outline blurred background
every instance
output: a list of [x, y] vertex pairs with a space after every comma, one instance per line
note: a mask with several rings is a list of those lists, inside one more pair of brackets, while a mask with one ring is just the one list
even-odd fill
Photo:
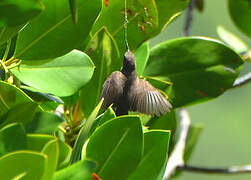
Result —
[[[228, 167], [234, 165], [242, 165], [251, 164], [251, 82], [249, 84], [239, 88], [227, 91], [225, 94], [211, 101], [204, 103], [192, 106], [188, 108], [193, 124], [202, 124], [204, 128], [190, 160], [189, 159], [189, 164], [198, 166], [213, 167]], [[251, 49], [251, 38], [244, 35], [233, 23], [229, 15], [228, 8], [228, 0], [205, 0], [205, 4], [204, 11], [201, 13], [196, 10], [194, 12], [194, 18], [191, 30], [191, 35], [196, 36], [206, 36], [219, 39], [216, 31], [217, 25], [222, 25], [240, 37]], [[165, 31], [155, 38], [151, 40], [150, 45], [153, 46], [162, 41], [182, 36], [186, 12], [185, 12], [164, 30]], [[211, 175], [185, 172], [175, 179], [182, 180], [251, 180], [251, 174], [231, 175]], [[242, 74], [251, 71], [251, 63], [245, 65]]]

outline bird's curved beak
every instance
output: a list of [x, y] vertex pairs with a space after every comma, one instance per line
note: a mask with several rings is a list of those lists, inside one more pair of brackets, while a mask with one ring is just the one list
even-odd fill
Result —
[[127, 40], [126, 42], [126, 51], [129, 52], [130, 51], [129, 46]]

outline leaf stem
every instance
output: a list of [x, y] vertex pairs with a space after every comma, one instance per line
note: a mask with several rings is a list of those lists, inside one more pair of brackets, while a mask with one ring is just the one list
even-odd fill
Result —
[[6, 65], [10, 64], [14, 58], [14, 56], [12, 57], [6, 61], [5, 62]]
[[9, 52], [11, 44], [11, 40], [8, 40], [7, 43], [7, 47], [6, 47], [4, 55], [2, 60], [3, 62], [7, 59]]
[[66, 132], [66, 130], [61, 126], [59, 126], [58, 129], [65, 134]]
[[17, 62], [19, 63], [13, 64], [7, 67], [9, 69], [11, 69], [17, 67], [21, 64], [22, 61]]

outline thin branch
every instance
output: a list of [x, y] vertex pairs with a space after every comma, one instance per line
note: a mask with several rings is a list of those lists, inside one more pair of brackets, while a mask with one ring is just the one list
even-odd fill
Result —
[[176, 171], [177, 167], [182, 167], [184, 164], [183, 156], [184, 156], [186, 141], [188, 135], [189, 129], [191, 122], [190, 118], [187, 111], [185, 109], [181, 109], [180, 114], [180, 133], [176, 144], [168, 160], [164, 175], [163, 180], [166, 180]]
[[251, 165], [241, 166], [234, 166], [226, 168], [215, 168], [199, 167], [187, 165], [182, 165], [184, 166], [178, 167], [178, 170], [189, 171], [199, 173], [217, 174], [236, 174], [251, 173]]
[[249, 74], [244, 75], [241, 77], [237, 79], [236, 80], [234, 83], [233, 88], [239, 87], [244, 85], [250, 82], [251, 82], [251, 72], [247, 73]]
[[186, 36], [189, 36], [190, 32], [191, 24], [192, 26], [193, 15], [193, 11], [195, 3], [195, 0], [190, 0], [190, 2], [188, 6], [187, 14], [185, 24], [184, 30], [184, 34], [182, 35]]

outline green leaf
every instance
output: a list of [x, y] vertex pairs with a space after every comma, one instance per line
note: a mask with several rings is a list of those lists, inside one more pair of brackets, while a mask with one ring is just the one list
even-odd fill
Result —
[[40, 153], [38, 153], [30, 151], [17, 151], [15, 152], [6, 154], [0, 158], [0, 169], [1, 179], [7, 180], [12, 179], [17, 177], [15, 176], [20, 176], [21, 174], [26, 173], [23, 179], [41, 179], [44, 172], [47, 161], [47, 160], [46, 156]]
[[34, 88], [32, 88], [28, 86], [21, 85], [20, 87], [23, 91], [24, 92], [36, 102], [40, 105], [41, 109], [43, 109], [45, 111], [55, 111], [59, 104], [63, 104], [62, 100], [58, 97], [52, 95], [48, 93], [43, 93], [38, 90]]
[[155, 0], [158, 11], [158, 26], [159, 26], [156, 33], [158, 33], [160, 32], [169, 24], [185, 9], [190, 1], [191, 0], [184, 0], [180, 1], [174, 0], [167, 0], [169, 1], [163, 0]]
[[58, 97], [52, 95], [48, 93], [42, 92], [32, 87], [24, 85], [21, 85], [20, 88], [30, 97], [35, 101], [38, 102], [40, 102], [53, 101], [58, 104], [64, 104], [64, 102]]
[[41, 104], [40, 105], [41, 108], [45, 111], [56, 111], [57, 106], [58, 108], [58, 103], [57, 103], [54, 101], [48, 101], [44, 102]]
[[0, 46], [2, 45], [16, 35], [20, 29], [21, 30], [24, 26], [25, 25], [18, 25], [20, 26], [10, 27], [0, 27]]
[[16, 1], [10, 0], [1, 0], [0, 9], [0, 26], [17, 26], [23, 24], [32, 19], [41, 13], [43, 9], [43, 7], [39, 0], [20, 0]]
[[96, 165], [94, 162], [87, 160], [82, 160], [66, 168], [56, 172], [54, 176], [54, 180], [81, 180], [79, 179], [87, 180], [91, 180], [92, 178], [92, 174], [94, 171]]
[[104, 113], [99, 115], [95, 120], [94, 125], [93, 123], [92, 127], [90, 131], [90, 134], [92, 134], [95, 130], [97, 128], [106, 122], [116, 117], [116, 115], [111, 106], [109, 107], [108, 107]]
[[32, 120], [33, 119], [36, 112], [37, 111], [39, 110], [37, 104], [33, 102], [29, 102], [25, 103], [19, 104], [18, 105], [10, 109], [7, 113], [0, 117], [0, 128], [8, 124], [16, 122], [22, 123], [25, 128], [27, 127], [27, 126]]
[[141, 179], [148, 180], [161, 180], [163, 176], [164, 172], [163, 169], [165, 168], [167, 160], [169, 148], [170, 131], [167, 131], [155, 130], [153, 131], [149, 131], [145, 133], [144, 134], [144, 153], [142, 158], [137, 168], [128, 179], [131, 180], [137, 180]]
[[[158, 25], [157, 12], [158, 14], [154, 1], [141, 0], [133, 1], [129, 0], [131, 1], [127, 1], [127, 14], [129, 23], [128, 24], [128, 35], [133, 34], [133, 36], [128, 36], [128, 40], [131, 50], [135, 50], [140, 44], [151, 37], [151, 35], [156, 29]], [[105, 26], [110, 34], [115, 40], [121, 55], [125, 52], [124, 33], [124, 26], [125, 20], [124, 8], [125, 4], [123, 0], [119, 0], [117, 1], [109, 1], [109, 4], [107, 6], [104, 4], [99, 18], [95, 24], [92, 31], [93, 34]], [[141, 28], [144, 27], [144, 30]]]
[[14, 123], [6, 126], [1, 129], [0, 130], [0, 156], [4, 155], [4, 154], [18, 150], [23, 150], [27, 148], [26, 136], [24, 128], [23, 128], [20, 124]]
[[[4, 37], [3, 39], [7, 41], [6, 43], [1, 46], [4, 47], [4, 51], [6, 51], [7, 50], [7, 46], [9, 46], [8, 48], [9, 48], [7, 56], [6, 60], [7, 59], [9, 59], [13, 57], [15, 51], [17, 38], [18, 35], [13, 32], [13, 34], [9, 34], [9, 32], [7, 32], [3, 34], [6, 36], [6, 40]], [[3, 58], [4, 54], [3, 56], [0, 57]]]
[[137, 70], [137, 75], [140, 76], [143, 74], [144, 70], [148, 60], [149, 56], [149, 42], [146, 42], [143, 44], [136, 50], [135, 55]]
[[55, 169], [56, 171], [58, 160], [59, 155], [59, 151], [58, 140], [56, 139], [51, 141], [46, 144], [42, 151], [43, 154], [47, 155], [48, 161], [46, 162], [48, 162], [42, 179], [45, 180], [52, 180], [54, 173]]
[[[131, 0], [127, 0], [127, 15], [129, 23], [127, 24], [128, 28], [128, 40], [130, 47], [132, 51], [136, 50], [142, 43], [160, 32], [166, 25], [166, 24], [171, 22], [177, 14], [185, 8], [189, 1], [187, 0], [182, 1], [172, 0], [167, 1], [165, 0], [152, 1], [146, 0], [137, 0], [135, 1]], [[104, 27], [106, 28], [111, 36], [115, 41], [120, 52], [121, 58], [125, 50], [124, 36], [125, 10], [125, 2], [122, 0], [115, 1], [108, 1], [107, 5], [105, 0], [103, 3], [103, 7], [100, 15], [91, 32], [94, 34], [99, 30]]]
[[91, 60], [85, 53], [75, 50], [65, 55], [54, 59], [35, 61], [25, 61], [17, 68], [12, 69], [11, 72], [20, 80], [24, 83], [41, 91], [53, 94], [57, 96], [69, 96], [75, 93], [84, 85], [91, 79], [94, 70], [94, 66]]
[[229, 7], [229, 11], [232, 19], [237, 27], [243, 32], [247, 35], [251, 37], [251, 24], [247, 22], [249, 22], [251, 18], [251, 4], [250, 0], [243, 0], [239, 1], [233, 0], [229, 0], [228, 3]]
[[165, 91], [169, 95], [171, 103], [174, 108], [200, 102], [214, 98], [224, 93], [227, 89], [231, 88], [236, 78], [237, 78], [242, 67], [243, 61], [240, 56], [228, 47], [218, 41], [211, 39], [199, 37], [187, 37], [185, 38], [180, 38], [164, 42], [156, 46], [151, 49], [148, 64], [144, 72], [144, 75], [154, 77], [163, 80], [172, 82], [171, 90], [170, 88], [160, 90]]
[[101, 91], [102, 91], [102, 86], [105, 80], [109, 74], [113, 71], [118, 70], [121, 66], [121, 61], [118, 60], [118, 58], [113, 61], [112, 62], [112, 57], [116, 58], [117, 56], [113, 46], [112, 41], [108, 35], [105, 29], [102, 29], [91, 41], [87, 48], [87, 52], [93, 61], [95, 65], [95, 71], [90, 82], [83, 87], [81, 91], [81, 96], [80, 98], [81, 102], [81, 106], [85, 115], [89, 116], [92, 111], [95, 107], [99, 100]]
[[32, 102], [32, 100], [18, 88], [14, 86], [9, 84], [2, 81], [0, 81], [0, 116], [4, 114], [13, 107], [17, 106], [19, 104]]
[[159, 117], [152, 117], [150, 121], [149, 121], [147, 125], [149, 128], [150, 129], [158, 129], [171, 130], [171, 131], [173, 135], [176, 129], [176, 123], [177, 121], [176, 114], [175, 110], [170, 110], [172, 111], [168, 113], [163, 116]]
[[[38, 134], [28, 134], [27, 137], [27, 148], [30, 150], [34, 151], [41, 152], [46, 145], [47, 144], [51, 141], [55, 140], [56, 139], [54, 136]], [[58, 140], [59, 152], [58, 163], [58, 168], [60, 168], [64, 166], [66, 164], [68, 164], [70, 157], [71, 151], [71, 147], [67, 144], [63, 142], [59, 141]]]
[[93, 126], [96, 118], [103, 102], [103, 99], [102, 99], [93, 111], [84, 124], [84, 125], [81, 129], [75, 142], [72, 153], [70, 163], [72, 164], [80, 160], [81, 158], [82, 149], [84, 144], [89, 137]]
[[71, 13], [72, 18], [75, 24], [76, 26], [78, 22], [78, 13], [77, 0], [69, 0], [70, 7]]
[[58, 57], [64, 55], [72, 50], [86, 39], [91, 29], [92, 25], [97, 17], [101, 7], [101, 0], [94, 0], [78, 1], [78, 20], [79, 24], [75, 25], [71, 18], [71, 14], [68, 0], [42, 0], [46, 8], [39, 17], [35, 19], [26, 26], [19, 34], [16, 48], [15, 57], [25, 60], [46, 59]]
[[56, 139], [55, 138], [54, 136], [53, 136], [41, 134], [27, 134], [27, 148], [30, 150], [34, 151], [41, 152], [46, 144], [51, 141]]
[[72, 148], [67, 144], [63, 142], [59, 141], [59, 152], [58, 165], [58, 169], [59, 169], [63, 168], [69, 164], [70, 160], [71, 152], [72, 152]]
[[118, 179], [122, 180], [128, 178], [130, 174], [134, 171], [141, 159], [143, 151], [143, 137], [141, 124], [140, 120], [138, 116], [121, 116], [116, 118], [105, 123], [96, 130], [91, 136], [86, 148], [85, 156], [87, 159], [91, 159], [97, 162], [98, 166], [96, 172], [100, 178], [104, 180], [109, 179], [109, 180]]
[[45, 112], [38, 112], [37, 114], [36, 112], [34, 119], [29, 124], [27, 128], [27, 132], [30, 133], [47, 134], [54, 134], [58, 127], [63, 121], [60, 117], [53, 113]]
[[156, 88], [161, 91], [162, 90], [166, 90], [166, 93], [165, 92], [161, 92], [166, 96], [168, 96], [165, 94], [168, 93], [171, 88], [172, 82], [158, 78], [159, 77], [154, 77], [146, 76], [145, 79], [149, 82]]
[[111, 106], [104, 112], [104, 113], [97, 122], [98, 124], [98, 126], [100, 126], [106, 122], [116, 117], [116, 115]]
[[236, 35], [229, 31], [225, 28], [222, 26], [218, 26], [217, 28], [217, 32], [221, 39], [228, 45], [233, 48], [236, 52], [241, 53], [246, 52], [248, 50], [248, 46], [238, 37]]
[[184, 161], [187, 162], [188, 162], [189, 158], [190, 158], [195, 147], [198, 141], [199, 137], [200, 136], [203, 129], [203, 126], [195, 125], [191, 125], [189, 129], [189, 133], [187, 138], [185, 151], [184, 156]]

